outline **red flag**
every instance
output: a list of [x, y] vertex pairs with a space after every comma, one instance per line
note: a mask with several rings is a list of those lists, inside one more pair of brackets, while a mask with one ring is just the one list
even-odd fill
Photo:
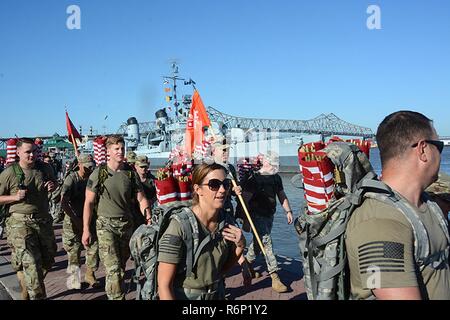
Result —
[[189, 156], [191, 156], [196, 146], [202, 146], [204, 138], [204, 134], [203, 129], [206, 127], [210, 127], [211, 123], [203, 103], [199, 94], [197, 90], [195, 90], [192, 100], [192, 104], [190, 110], [187, 124], [186, 129], [185, 141], [186, 149], [185, 149]]
[[[68, 134], [69, 141], [73, 144], [74, 144], [74, 141], [72, 141], [72, 136], [73, 138], [73, 139], [77, 139], [81, 140], [82, 138], [81, 136], [73, 124], [68, 115], [67, 110], [66, 112], [66, 123]], [[76, 140], [75, 143], [76, 145]]]

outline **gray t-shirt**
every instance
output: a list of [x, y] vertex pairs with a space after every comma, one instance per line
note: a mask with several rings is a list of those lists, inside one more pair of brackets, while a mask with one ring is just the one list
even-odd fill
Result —
[[[229, 258], [233, 248], [233, 244], [223, 239], [220, 233], [216, 233], [213, 240], [208, 243], [203, 249], [200, 255], [196, 265], [193, 269], [194, 277], [186, 277], [184, 273], [177, 273], [174, 282], [174, 286], [195, 289], [200, 289], [220, 280], [221, 272], [226, 262]], [[186, 251], [186, 247], [183, 241], [183, 231], [178, 221], [172, 219], [168, 227], [161, 238], [159, 244], [159, 250], [158, 261], [167, 263], [176, 264], [180, 267], [185, 267]], [[199, 243], [210, 233], [208, 229], [196, 219], [199, 226]]]
[[[41, 162], [32, 169], [22, 169], [25, 176], [24, 183], [27, 189], [26, 198], [19, 202], [11, 204], [9, 207], [9, 213], [28, 214], [41, 214], [46, 215], [49, 213], [48, 192], [44, 185], [46, 181], [52, 181], [56, 183], [56, 180], [51, 166], [45, 163]], [[19, 181], [13, 168], [12, 164], [0, 174], [0, 195], [16, 195], [19, 189]]]
[[[422, 272], [417, 270], [414, 255], [414, 237], [412, 226], [401, 212], [389, 205], [374, 199], [366, 199], [362, 205], [354, 212], [347, 226], [346, 239], [346, 244], [350, 269], [351, 285], [352, 294], [358, 299], [367, 299], [371, 294], [370, 287], [374, 286], [374, 281], [379, 279], [379, 288], [386, 288], [419, 287], [424, 299], [450, 299], [450, 270], [448, 261], [437, 268], [426, 266]], [[427, 231], [430, 241], [430, 254], [444, 249], [448, 246], [447, 239], [436, 217], [424, 203], [421, 208], [416, 210]], [[380, 277], [376, 280], [373, 276], [372, 270], [378, 270]]]
[[[127, 170], [119, 170], [115, 172], [108, 167], [107, 168], [108, 177], [104, 182], [104, 190], [99, 200], [97, 212], [98, 216], [113, 218], [128, 216], [131, 217], [136, 194], [133, 194], [133, 189], [135, 193], [143, 191], [142, 185], [136, 172]], [[97, 167], [90, 176], [87, 185], [87, 189], [95, 193], [98, 192], [100, 167]]]

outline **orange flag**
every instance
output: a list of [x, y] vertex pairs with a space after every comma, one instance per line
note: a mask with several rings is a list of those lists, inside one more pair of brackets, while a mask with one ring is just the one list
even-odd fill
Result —
[[203, 128], [211, 126], [211, 123], [204, 105], [199, 94], [197, 90], [195, 90], [192, 100], [192, 104], [190, 110], [187, 124], [186, 128], [185, 143], [186, 147], [185, 149], [190, 157], [194, 151], [195, 146], [201, 146], [204, 139], [204, 135]]
[[72, 136], [73, 138], [73, 139], [77, 139], [81, 140], [82, 138], [81, 136], [73, 124], [68, 115], [67, 110], [66, 113], [66, 124], [68, 133], [68, 137], [70, 142], [75, 145], [76, 145], [76, 140], [74, 144], [74, 141], [72, 141]]

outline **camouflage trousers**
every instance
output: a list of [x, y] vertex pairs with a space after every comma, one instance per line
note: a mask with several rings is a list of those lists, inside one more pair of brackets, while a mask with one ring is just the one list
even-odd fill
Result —
[[[272, 230], [274, 217], [264, 217], [256, 215], [252, 217], [255, 227], [262, 242], [266, 254], [265, 258], [269, 274], [279, 271], [278, 263], [275, 255], [273, 251], [271, 232]], [[248, 248], [248, 251], [246, 255], [246, 258], [250, 263], [254, 261], [259, 253], [261, 253], [261, 249], [254, 235], [253, 234], [253, 238]]]
[[[62, 235], [64, 249], [67, 253], [68, 257], [68, 265], [81, 266], [80, 260], [81, 252], [84, 248], [81, 242], [82, 234], [82, 230], [75, 229], [72, 221], [70, 217], [66, 215], [63, 222], [63, 237]], [[96, 235], [95, 228], [91, 228], [91, 234], [95, 237], [93, 242], [86, 251], [86, 266], [90, 267], [94, 271], [98, 270], [99, 262], [99, 255], [98, 242], [95, 236]]]
[[124, 282], [123, 280], [127, 261], [130, 256], [129, 242], [133, 231], [133, 225], [131, 219], [126, 217], [122, 218], [109, 218], [98, 216], [96, 224], [100, 258], [105, 267], [106, 281], [105, 290], [109, 300], [123, 300], [125, 296], [124, 289]]
[[51, 199], [49, 202], [49, 210], [50, 214], [53, 218], [53, 221], [59, 223], [61, 222], [65, 215], [61, 205], [61, 202], [56, 202], [55, 200]]
[[41, 218], [34, 217], [30, 215], [13, 214], [6, 219], [7, 240], [12, 250], [11, 261], [12, 267], [17, 272], [23, 270], [26, 287], [31, 300], [45, 299], [46, 295], [44, 283], [45, 274], [49, 271], [54, 263], [57, 248], [52, 223], [52, 219], [50, 215], [46, 215]]

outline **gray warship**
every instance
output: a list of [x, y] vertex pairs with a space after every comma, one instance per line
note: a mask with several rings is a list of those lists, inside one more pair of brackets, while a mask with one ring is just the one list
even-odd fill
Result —
[[[215, 134], [225, 136], [230, 147], [230, 163], [235, 163], [244, 158], [254, 158], [270, 150], [279, 154], [281, 172], [298, 172], [299, 168], [297, 157], [298, 149], [302, 144], [314, 141], [323, 140], [334, 135], [364, 139], [374, 137], [371, 129], [347, 123], [333, 114], [323, 114], [310, 120], [267, 119], [247, 118], [228, 115], [210, 106], [207, 110]], [[138, 155], [144, 155], [149, 158], [152, 168], [163, 167], [166, 163], [172, 150], [177, 146], [183, 145], [189, 110], [192, 102], [190, 94], [180, 94], [180, 85], [193, 91], [196, 83], [191, 79], [180, 77], [178, 63], [171, 63], [172, 75], [162, 77], [165, 87], [167, 107], [156, 110], [154, 121], [139, 123], [135, 117], [131, 117], [120, 128], [118, 133], [125, 135], [126, 149], [134, 151]]]

